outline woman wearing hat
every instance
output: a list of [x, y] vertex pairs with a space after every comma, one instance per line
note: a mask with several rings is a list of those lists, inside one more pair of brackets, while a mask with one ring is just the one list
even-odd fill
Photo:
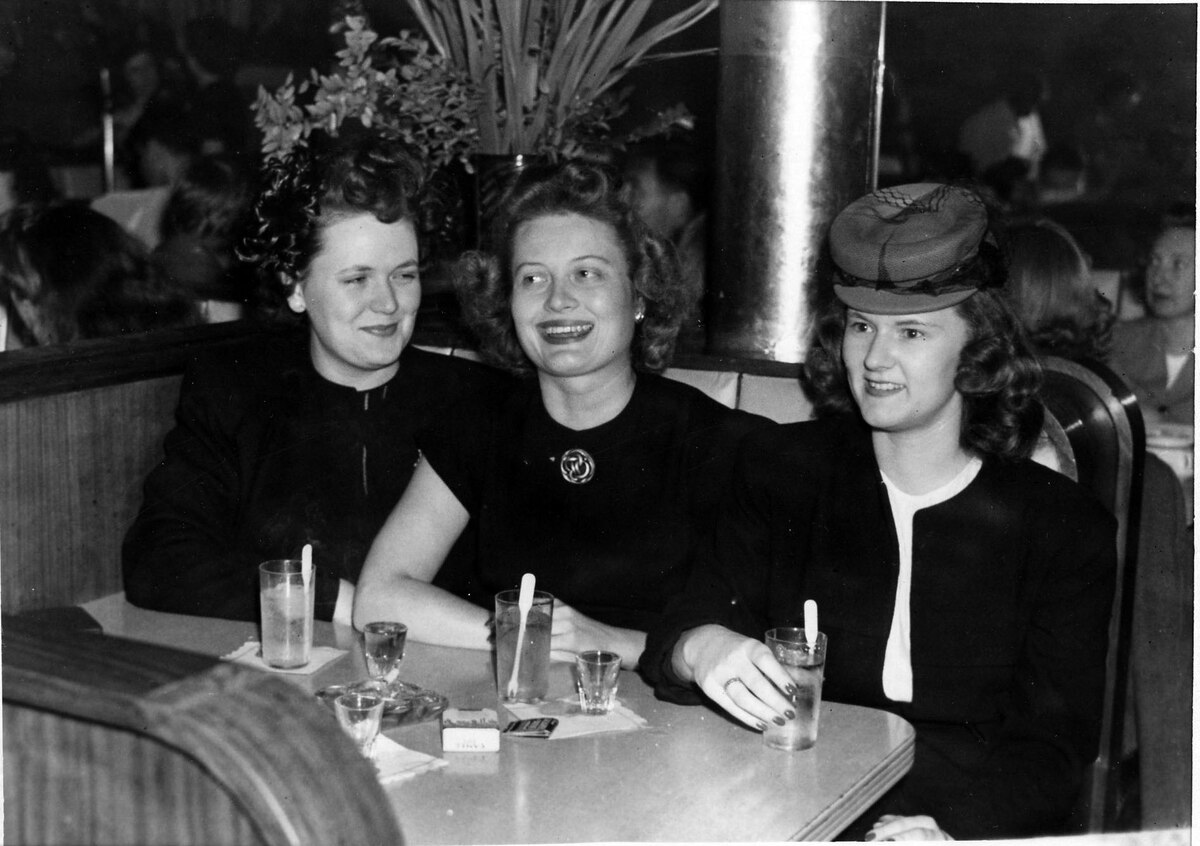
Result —
[[1078, 796], [1084, 767], [1095, 757], [1101, 717], [1107, 627], [1114, 587], [1115, 521], [1075, 483], [1026, 459], [1040, 431], [1039, 370], [998, 290], [1005, 273], [989, 233], [987, 210], [974, 194], [956, 187], [920, 183], [876, 192], [853, 203], [836, 218], [829, 233], [837, 296], [822, 313], [806, 366], [823, 418], [750, 435], [742, 447], [728, 501], [684, 595], [650, 635], [642, 665], [662, 696], [683, 702], [708, 699], [753, 728], [788, 716], [789, 702], [779, 691], [791, 682], [761, 640], [768, 626], [803, 625], [803, 600], [816, 599], [828, 641], [825, 697], [897, 712], [917, 728], [913, 770], [846, 833], [869, 839], [987, 838], [1045, 834], [1059, 830]]

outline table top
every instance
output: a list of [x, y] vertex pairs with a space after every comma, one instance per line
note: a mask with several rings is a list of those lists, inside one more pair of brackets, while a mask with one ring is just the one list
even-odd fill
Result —
[[[446, 758], [449, 766], [385, 786], [407, 841], [415, 844], [522, 843], [610, 841], [750, 841], [817, 840], [833, 838], [910, 769], [913, 751], [914, 730], [903, 719], [879, 710], [835, 703], [822, 703], [819, 741], [813, 749], [792, 753], [765, 748], [758, 734], [707, 708], [660, 702], [636, 673], [621, 671], [619, 700], [648, 721], [649, 727], [639, 731], [547, 740], [502, 737], [500, 753], [442, 753], [438, 720], [389, 729], [386, 736], [412, 749]], [[217, 656], [230, 652], [258, 633], [253, 623], [163, 614], [135, 608], [119, 593], [84, 605], [107, 633]], [[408, 643], [400, 677], [448, 696], [452, 708], [495, 708], [505, 723], [507, 714], [498, 707], [491, 653]], [[283, 676], [310, 690], [366, 676], [356, 633], [347, 626], [317, 622], [315, 641], [349, 651], [310, 676]], [[573, 691], [572, 667], [558, 662], [551, 667], [550, 699], [569, 695]]]

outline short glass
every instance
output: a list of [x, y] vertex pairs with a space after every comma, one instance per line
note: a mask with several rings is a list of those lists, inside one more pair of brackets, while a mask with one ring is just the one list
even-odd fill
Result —
[[259, 564], [262, 656], [268, 666], [284, 669], [301, 667], [309, 663], [313, 634], [313, 619], [315, 595], [315, 572], [311, 574], [306, 585], [303, 578], [301, 561], [297, 559], [267, 560]]
[[[513, 589], [498, 592], [495, 597], [495, 636], [497, 687], [501, 702], [537, 703], [544, 700], [548, 692], [550, 644], [554, 598], [549, 592], [535, 591], [523, 634], [520, 630], [519, 590]], [[513, 673], [514, 663], [518, 671], [514, 680]]]
[[399, 666], [404, 654], [408, 628], [404, 623], [385, 621], [368, 622], [363, 628], [362, 639], [364, 659], [367, 671], [372, 681], [385, 685], [396, 681], [399, 673]]
[[602, 715], [611, 712], [615, 706], [618, 687], [621, 656], [614, 652], [599, 650], [588, 650], [576, 654], [577, 688], [583, 713], [591, 715]]
[[796, 716], [781, 726], [769, 721], [763, 735], [764, 744], [772, 748], [793, 751], [811, 748], [817, 741], [827, 641], [825, 633], [817, 633], [815, 641], [810, 643], [803, 628], [781, 627], [768, 630], [764, 640], [776, 659], [790, 676], [797, 693], [786, 695]]
[[369, 757], [375, 740], [379, 732], [384, 706], [384, 697], [371, 693], [354, 691], [342, 694], [334, 700], [335, 710], [339, 723], [354, 742], [362, 755]]

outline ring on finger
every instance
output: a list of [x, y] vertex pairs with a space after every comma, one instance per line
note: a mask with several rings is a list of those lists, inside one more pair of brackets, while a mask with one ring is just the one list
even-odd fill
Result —
[[744, 682], [738, 677], [732, 677], [723, 684], [722, 689], [728, 695], [728, 690], [731, 684], [735, 683], [742, 683], [744, 686]]

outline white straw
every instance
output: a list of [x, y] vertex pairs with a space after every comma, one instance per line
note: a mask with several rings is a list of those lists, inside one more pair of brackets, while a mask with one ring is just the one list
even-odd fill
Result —
[[804, 619], [806, 639], [810, 645], [815, 644], [819, 630], [817, 604], [814, 600], [810, 599], [805, 601], [804, 608]]
[[301, 570], [302, 580], [306, 591], [311, 581], [313, 566], [313, 553], [311, 544], [305, 544], [302, 550], [301, 562], [302, 566]]

